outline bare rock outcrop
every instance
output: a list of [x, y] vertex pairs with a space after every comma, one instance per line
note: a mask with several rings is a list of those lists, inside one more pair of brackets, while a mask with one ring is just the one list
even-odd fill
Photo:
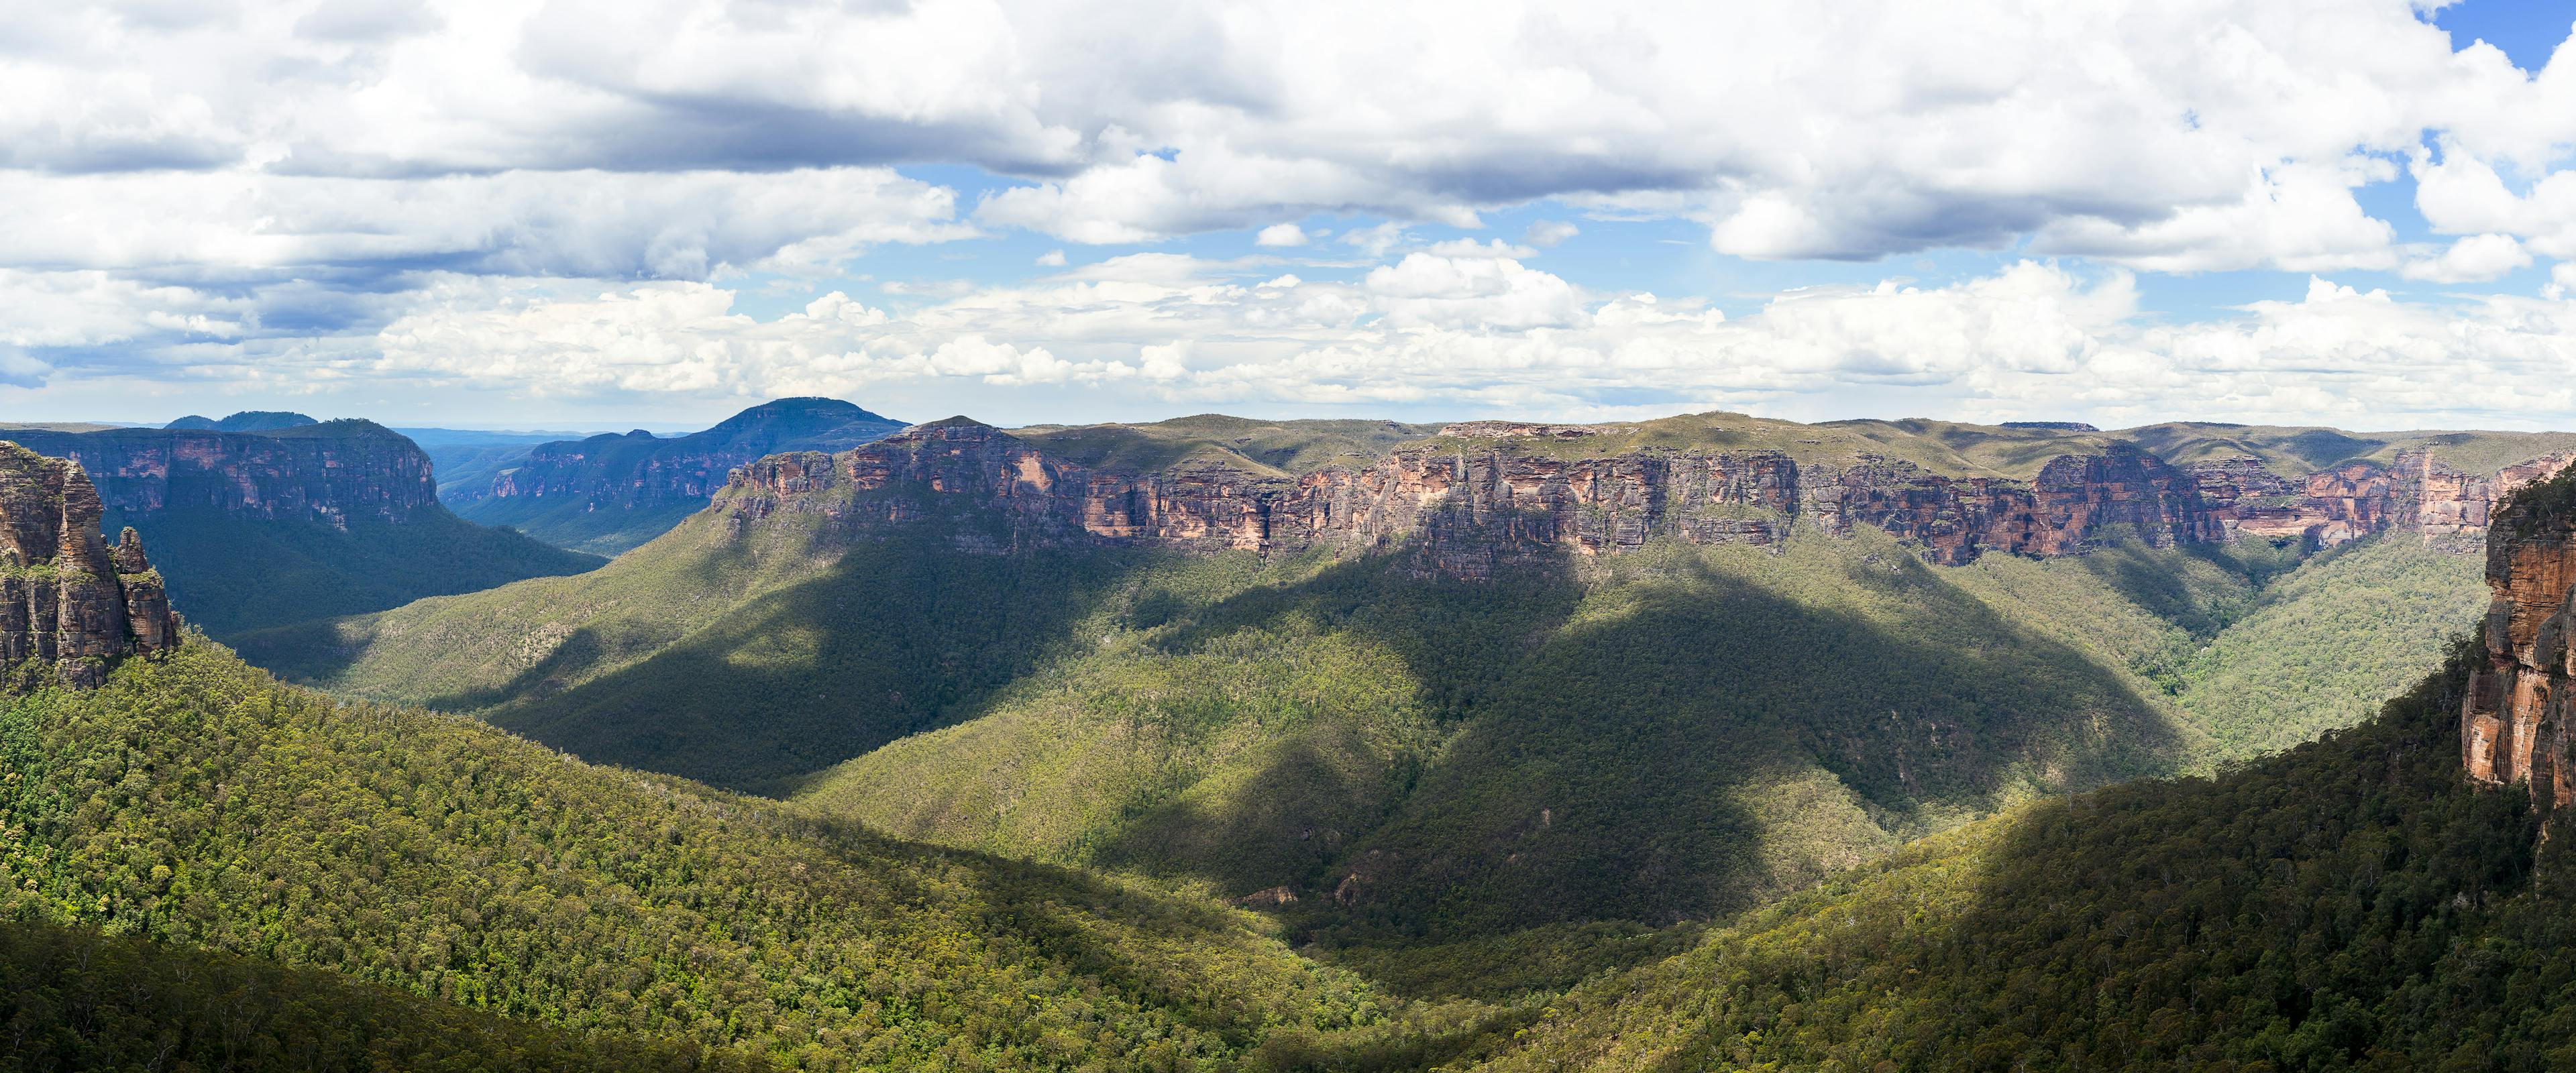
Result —
[[2571, 707], [2570, 678], [2576, 675], [2576, 650], [2571, 649], [2569, 632], [2576, 627], [2576, 474], [2535, 486], [2498, 512], [2489, 531], [2486, 573], [2493, 599], [2482, 630], [2487, 662], [2473, 672], [2463, 703], [2460, 732], [2463, 765], [2470, 779], [2487, 784], [2530, 784], [2535, 804], [2546, 812], [2576, 802], [2576, 707]]
[[67, 459], [48, 458], [13, 443], [0, 442], [0, 667], [13, 687], [47, 673], [63, 683], [85, 687], [102, 681], [108, 665], [122, 657], [165, 650], [178, 643], [178, 621], [134, 529], [125, 528], [117, 545], [109, 546], [101, 535], [102, 499], [81, 466]]
[[2296, 480], [2277, 476], [2250, 457], [2180, 469], [2125, 441], [2048, 461], [2030, 480], [1937, 475], [1907, 460], [1857, 454], [1847, 466], [1798, 461], [1782, 451], [1639, 448], [1586, 454], [1587, 427], [1478, 422], [1456, 425], [1370, 460], [1282, 475], [1200, 460], [1135, 471], [1087, 467], [1006, 432], [962, 417], [917, 426], [837, 455], [791, 451], [734, 468], [715, 501], [741, 528], [782, 513], [820, 514], [855, 531], [946, 518], [958, 547], [990, 552], [1082, 542], [1140, 544], [1187, 550], [1375, 549], [1404, 544], [1423, 574], [1480, 580], [1517, 564], [1628, 551], [1659, 538], [1702, 544], [1777, 545], [1803, 517], [1829, 535], [1870, 524], [1901, 537], [1933, 564], [1962, 565], [1990, 552], [2046, 557], [2072, 555], [2124, 538], [2163, 548], [2255, 536], [2307, 538], [2326, 545], [2402, 525], [2449, 533], [2486, 524], [2486, 495], [2548, 468], [2544, 459], [2490, 479], [2465, 477], [2426, 458], [2400, 454], [2397, 467], [2354, 462]]
[[2194, 464], [2191, 468], [2200, 492], [2228, 534], [2276, 539], [2304, 539], [2318, 546], [2332, 546], [2390, 529], [2416, 532], [2428, 538], [2475, 537], [2485, 534], [2494, 504], [2525, 485], [2549, 478], [2576, 460], [2576, 455], [2551, 454], [2514, 464], [2487, 475], [2467, 473], [2435, 459], [2428, 450], [2399, 451], [2388, 466], [2365, 461], [2346, 462], [2295, 480], [2272, 474], [2255, 458], [2241, 457]]

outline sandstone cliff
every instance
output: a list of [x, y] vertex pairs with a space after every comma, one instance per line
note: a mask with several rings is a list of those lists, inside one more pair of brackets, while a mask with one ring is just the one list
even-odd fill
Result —
[[2532, 487], [2499, 512], [2489, 533], [2486, 576], [2494, 598], [2482, 632], [2488, 662], [2473, 673], [2463, 704], [2460, 745], [2468, 777], [2489, 784], [2529, 783], [2536, 805], [2547, 811], [2576, 802], [2576, 702], [2568, 687], [2576, 668], [2576, 647], [2570, 644], [2570, 629], [2576, 629], [2576, 474]]
[[207, 508], [235, 516], [264, 519], [312, 519], [343, 528], [358, 517], [405, 523], [437, 503], [428, 456], [404, 437], [367, 421], [343, 420], [256, 433], [197, 430], [118, 429], [85, 433], [12, 433], [10, 438], [42, 454], [74, 460], [92, 476], [106, 508], [129, 520], [147, 520], [172, 509]]
[[47, 672], [68, 685], [96, 685], [111, 660], [165, 650], [178, 643], [178, 621], [134, 529], [125, 528], [117, 545], [108, 546], [101, 533], [102, 499], [78, 463], [45, 457], [12, 443], [0, 443], [0, 664], [11, 686]]
[[2484, 535], [2492, 505], [2527, 484], [2550, 477], [2576, 460], [2576, 454], [2554, 453], [2507, 466], [2492, 474], [2467, 474], [2436, 459], [2430, 451], [2399, 451], [2389, 466], [2364, 461], [2349, 462], [2293, 480], [2266, 471], [2257, 459], [2240, 457], [2192, 465], [2200, 493], [2229, 532], [2268, 538], [2299, 538], [2327, 547], [2391, 528], [2417, 532], [2429, 538]]
[[2179, 470], [2138, 446], [2113, 440], [2094, 453], [2054, 457], [2029, 480], [1935, 475], [1910, 461], [1858, 453], [1841, 465], [1797, 460], [1779, 450], [1632, 449], [1587, 458], [1581, 448], [1597, 427], [1472, 422], [1394, 448], [1376, 459], [1279, 474], [1193, 458], [1145, 471], [1085, 467], [1011, 434], [961, 417], [914, 428], [837, 456], [812, 451], [774, 456], [734, 470], [715, 502], [742, 526], [782, 511], [816, 513], [856, 530], [948, 516], [960, 546], [987, 551], [1080, 541], [1148, 544], [1188, 549], [1288, 550], [1320, 545], [1359, 549], [1407, 543], [1427, 573], [1482, 579], [1508, 563], [1622, 551], [1659, 535], [1696, 543], [1774, 544], [1803, 516], [1829, 535], [1875, 525], [1911, 542], [1928, 562], [1960, 566], [1989, 551], [2036, 556], [2077, 555], [2108, 540], [2129, 538], [2160, 547], [2260, 536], [2337, 543], [2397, 526], [2433, 535], [2482, 532], [2490, 498], [2566, 465], [2564, 456], [2531, 461], [2489, 478], [2461, 474], [2421, 454], [2401, 454], [2394, 468], [2356, 462], [2290, 481], [2245, 458]]

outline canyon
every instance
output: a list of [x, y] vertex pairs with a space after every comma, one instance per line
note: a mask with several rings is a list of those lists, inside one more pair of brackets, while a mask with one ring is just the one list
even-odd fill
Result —
[[1153, 469], [1084, 466], [995, 427], [956, 417], [913, 428], [840, 454], [788, 452], [735, 468], [713, 502], [742, 526], [782, 512], [821, 512], [855, 532], [945, 515], [967, 522], [952, 539], [971, 551], [1091, 541], [1156, 545], [1189, 550], [1411, 547], [1421, 573], [1479, 580], [1515, 563], [1631, 550], [1660, 535], [1698, 544], [1774, 545], [1803, 517], [1829, 535], [1872, 524], [1904, 539], [1929, 563], [1960, 566], [1990, 552], [2047, 557], [2077, 554], [2121, 538], [2159, 548], [2257, 538], [2327, 547], [2393, 528], [2439, 539], [2482, 535], [2499, 498], [2564, 468], [2575, 455], [2553, 453], [2481, 475], [2459, 471], [2422, 450], [2398, 451], [2391, 462], [2350, 461], [2292, 479], [2247, 456], [2173, 466], [2141, 446], [2113, 439], [2091, 453], [2054, 456], [2029, 479], [1938, 474], [1911, 460], [1858, 451], [1840, 460], [1799, 459], [1786, 450], [1582, 449], [1604, 427], [1477, 422], [1453, 425], [1366, 462], [1328, 464], [1300, 473], [1267, 473], [1202, 458]]
[[55, 681], [74, 686], [96, 686], [116, 659], [167, 650], [179, 643], [179, 622], [134, 528], [124, 528], [116, 545], [108, 546], [101, 532], [101, 496], [77, 463], [42, 456], [16, 445], [0, 443], [0, 666], [15, 685], [49, 671]]

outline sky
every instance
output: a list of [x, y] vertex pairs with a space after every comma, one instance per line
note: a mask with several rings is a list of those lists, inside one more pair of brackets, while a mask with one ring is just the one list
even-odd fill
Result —
[[161, 423], [180, 414], [280, 408], [403, 426], [689, 429], [773, 396], [832, 395], [907, 421], [965, 414], [1000, 424], [1149, 420], [1183, 415], [1607, 421], [1718, 409], [1793, 419], [2085, 420], [2106, 428], [2177, 419], [2394, 428], [2576, 429], [2576, 5], [2495, 0], [2202, 0], [1795, 4], [1430, 2], [983, 3], [978, 0], [295, 0], [0, 0], [0, 417]]

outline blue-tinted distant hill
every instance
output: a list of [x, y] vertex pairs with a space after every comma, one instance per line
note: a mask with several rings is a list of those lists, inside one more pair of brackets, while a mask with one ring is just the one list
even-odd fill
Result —
[[259, 432], [280, 430], [318, 424], [317, 419], [300, 413], [277, 411], [240, 411], [219, 420], [196, 415], [179, 418], [163, 427], [168, 430], [189, 431]]
[[662, 534], [705, 505], [734, 467], [777, 452], [796, 450], [839, 451], [877, 440], [905, 428], [905, 424], [838, 399], [803, 397], [776, 400], [746, 409], [712, 428], [685, 436], [663, 438], [642, 430], [545, 443], [504, 465], [490, 464], [490, 478], [479, 487], [468, 486], [465, 472], [441, 480], [441, 498], [462, 517], [487, 525], [508, 525], [560, 547], [613, 556]]
[[29, 429], [0, 431], [0, 439], [80, 462], [100, 491], [108, 533], [130, 524], [143, 533], [180, 614], [219, 638], [256, 628], [394, 607], [426, 596], [464, 593], [536, 576], [575, 573], [595, 567], [601, 560], [460, 519], [436, 500], [428, 455], [402, 435], [366, 420], [306, 422], [259, 432], [133, 428], [70, 432]]
[[495, 474], [518, 464], [532, 449], [546, 443], [580, 438], [584, 433], [566, 430], [480, 430], [427, 427], [408, 427], [394, 429], [417, 443], [431, 458], [440, 496], [444, 500], [460, 492], [481, 493], [488, 489]]

